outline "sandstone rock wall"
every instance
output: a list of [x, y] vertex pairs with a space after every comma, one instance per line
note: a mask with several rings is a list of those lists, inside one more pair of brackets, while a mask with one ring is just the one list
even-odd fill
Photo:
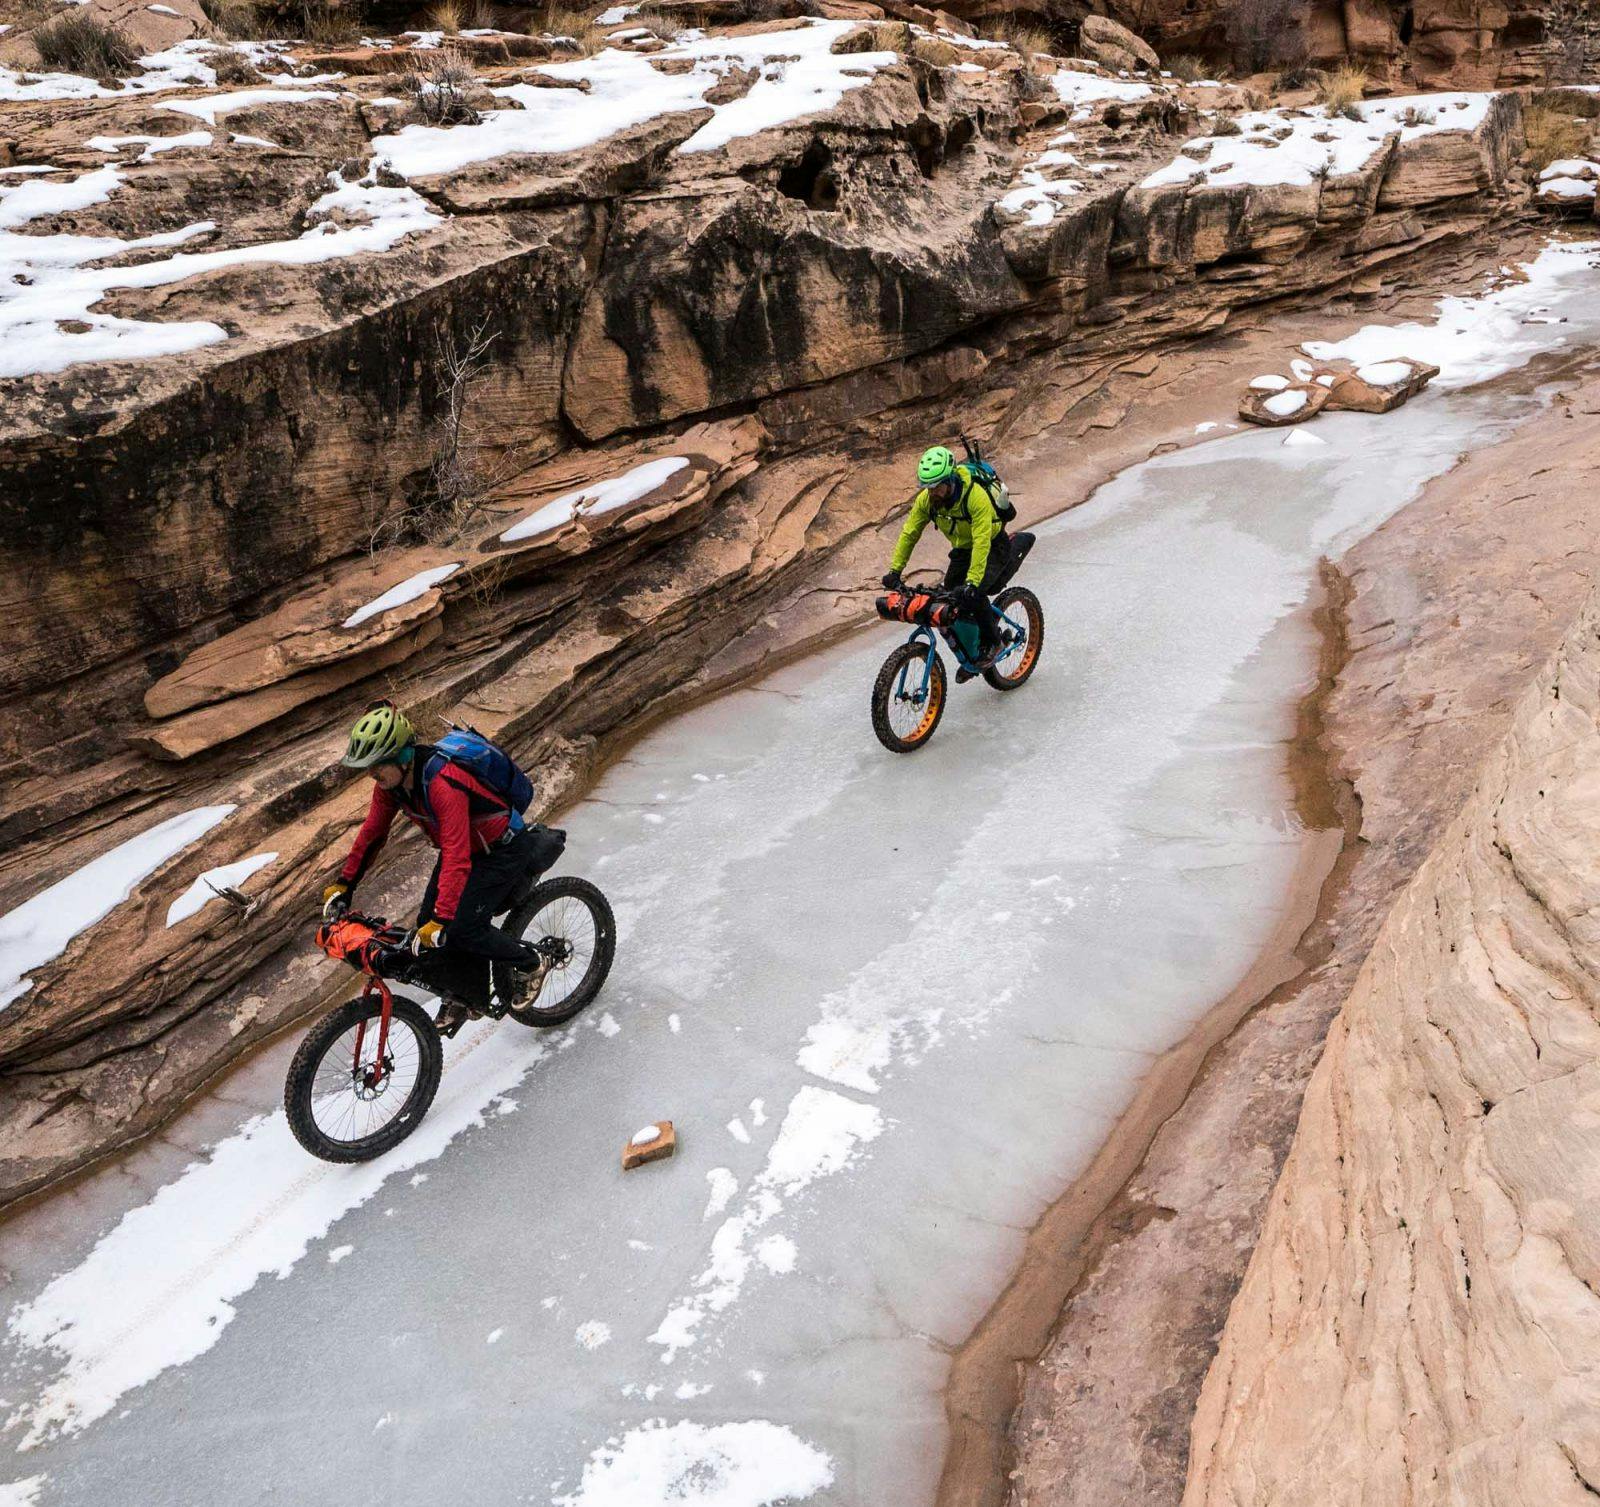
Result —
[[1296, 1138], [1194, 1421], [1187, 1507], [1262, 1507], [1278, 1503], [1581, 1504], [1600, 1492], [1600, 1022], [1600, 927], [1595, 918], [1600, 810], [1600, 597], [1594, 597], [1519, 705], [1508, 735], [1483, 766], [1469, 800], [1389, 915], [1312, 1076]]
[[1501, 87], [1546, 81], [1550, 62], [1538, 6], [1529, 0], [1313, 0], [1305, 6], [1257, 0], [1110, 0], [1109, 12], [1141, 32], [1167, 60], [1185, 52], [1248, 70], [1305, 62], [1331, 68], [1352, 60], [1379, 81], [1431, 89]]

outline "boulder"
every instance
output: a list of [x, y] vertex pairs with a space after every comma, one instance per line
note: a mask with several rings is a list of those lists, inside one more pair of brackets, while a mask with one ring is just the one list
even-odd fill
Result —
[[1160, 68], [1160, 59], [1155, 49], [1126, 27], [1104, 16], [1088, 15], [1081, 23], [1079, 49], [1085, 58], [1116, 71], [1133, 71], [1141, 68], [1155, 70]]
[[1297, 382], [1285, 381], [1283, 386], [1266, 389], [1252, 386], [1241, 396], [1238, 408], [1239, 418], [1251, 423], [1271, 427], [1277, 427], [1301, 423], [1317, 415], [1329, 404], [1330, 389], [1315, 382]]
[[1364, 364], [1353, 371], [1335, 374], [1330, 385], [1328, 409], [1370, 413], [1385, 413], [1404, 404], [1439, 374], [1439, 367], [1408, 357], [1395, 358]]
[[1436, 127], [1419, 134], [1401, 131], [1377, 197], [1380, 210], [1396, 210], [1501, 190], [1520, 147], [1522, 101], [1517, 94], [1494, 95], [1478, 122], [1454, 130], [1446, 127], [1453, 113], [1469, 119], [1473, 106], [1458, 110], [1454, 103], [1438, 107]]
[[1586, 159], [1565, 159], [1551, 163], [1540, 173], [1533, 200], [1536, 207], [1562, 215], [1600, 215], [1600, 206], [1597, 202], [1597, 191], [1600, 187], [1600, 163]]

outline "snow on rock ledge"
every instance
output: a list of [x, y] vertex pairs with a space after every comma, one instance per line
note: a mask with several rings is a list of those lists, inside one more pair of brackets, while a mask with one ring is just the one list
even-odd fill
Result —
[[1390, 914], [1312, 1076], [1294, 1146], [1203, 1391], [1193, 1430], [1186, 1507], [1448, 1501], [1458, 1507], [1579, 1507], [1600, 1490], [1600, 1038], [1600, 851], [1593, 838], [1600, 821], [1600, 599], [1593, 597], [1554, 658], [1521, 700], [1507, 738], [1483, 766], [1470, 799]]

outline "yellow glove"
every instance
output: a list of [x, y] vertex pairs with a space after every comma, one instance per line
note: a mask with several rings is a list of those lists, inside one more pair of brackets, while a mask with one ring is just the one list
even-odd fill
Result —
[[415, 956], [424, 951], [444, 945], [445, 934], [443, 925], [436, 921], [429, 921], [417, 929], [412, 940], [412, 950]]
[[335, 921], [349, 909], [350, 886], [342, 881], [329, 884], [323, 892], [323, 906], [322, 913], [325, 921]]

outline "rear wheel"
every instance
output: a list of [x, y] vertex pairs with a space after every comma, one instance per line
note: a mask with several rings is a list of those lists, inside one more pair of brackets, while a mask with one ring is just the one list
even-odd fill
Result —
[[[525, 1025], [549, 1027], [576, 1017], [598, 994], [613, 964], [616, 939], [614, 915], [603, 893], [591, 882], [570, 875], [537, 883], [527, 897], [507, 918], [503, 929], [513, 937], [538, 943], [551, 960], [535, 997], [527, 1004], [510, 1008], [509, 1015]], [[512, 998], [527, 985], [528, 973], [493, 964], [494, 989], [501, 999]]]
[[900, 645], [882, 664], [872, 692], [872, 723], [877, 738], [888, 750], [900, 753], [913, 751], [927, 742], [939, 723], [946, 703], [946, 674], [941, 656], [913, 641]]
[[[983, 672], [983, 678], [993, 688], [1004, 691], [1014, 690], [1024, 684], [1034, 671], [1044, 642], [1044, 618], [1041, 604], [1030, 589], [1010, 586], [995, 598], [995, 607], [1013, 622], [1022, 625], [1023, 638], [993, 666]], [[1001, 632], [1014, 631], [1002, 623]]]
[[347, 1002], [315, 1024], [296, 1052], [286, 1080], [285, 1107], [291, 1132], [306, 1151], [327, 1162], [348, 1163], [370, 1160], [393, 1148], [416, 1128], [432, 1102], [439, 1086], [443, 1055], [440, 1039], [427, 1012], [412, 999], [394, 996], [388, 1035], [381, 1061], [378, 1054], [382, 1003], [376, 995]]

